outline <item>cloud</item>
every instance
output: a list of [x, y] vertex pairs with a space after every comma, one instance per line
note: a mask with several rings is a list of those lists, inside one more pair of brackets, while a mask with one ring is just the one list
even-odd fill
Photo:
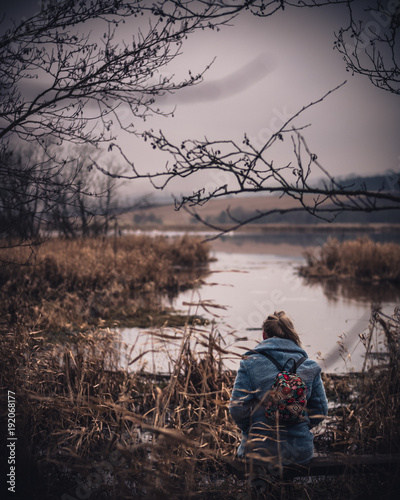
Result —
[[176, 104], [193, 104], [214, 101], [220, 101], [241, 93], [248, 89], [263, 79], [269, 74], [276, 69], [278, 65], [276, 59], [264, 51], [246, 64], [235, 71], [222, 78], [212, 81], [203, 81], [198, 85], [182, 89], [177, 93], [172, 96], [171, 95], [165, 96], [162, 101], [172, 101]]

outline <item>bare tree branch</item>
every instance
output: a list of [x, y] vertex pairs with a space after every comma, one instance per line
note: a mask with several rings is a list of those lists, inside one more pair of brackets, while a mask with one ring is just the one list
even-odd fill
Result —
[[[400, 206], [400, 190], [395, 185], [390, 189], [386, 186], [379, 190], [371, 190], [364, 187], [355, 188], [347, 183], [336, 180], [320, 162], [316, 154], [311, 151], [302, 133], [308, 125], [299, 126], [292, 123], [308, 109], [318, 104], [343, 86], [344, 82], [325, 94], [319, 99], [303, 107], [282, 125], [267, 141], [261, 148], [256, 147], [245, 134], [242, 145], [230, 140], [212, 141], [184, 141], [180, 147], [170, 143], [161, 131], [158, 135], [146, 131], [145, 138], [151, 140], [153, 145], [173, 156], [174, 162], [171, 167], [168, 163], [164, 172], [159, 172], [153, 175], [147, 174], [154, 182], [161, 179], [161, 183], [155, 186], [162, 189], [175, 179], [193, 177], [200, 172], [221, 171], [229, 178], [228, 182], [208, 191], [203, 187], [174, 201], [177, 210], [184, 208], [197, 220], [209, 227], [222, 233], [234, 230], [244, 225], [269, 215], [304, 211], [320, 219], [331, 222], [342, 212], [372, 212], [388, 210], [398, 210]], [[238, 220], [230, 213], [231, 224], [229, 228], [217, 226], [203, 219], [195, 210], [211, 200], [244, 193], [259, 193], [289, 197], [295, 200], [298, 206], [294, 208], [259, 211], [249, 217]], [[280, 141], [285, 141], [286, 136], [290, 136], [293, 148], [293, 161], [279, 166], [271, 159], [273, 146]], [[322, 177], [322, 181], [316, 182], [316, 174]]]
[[353, 74], [357, 74], [367, 77], [373, 85], [383, 90], [396, 94], [400, 94], [400, 55], [399, 46], [400, 6], [399, 2], [384, 2], [380, 0], [367, 2], [353, 5], [353, 2], [348, 2], [349, 21], [348, 26], [340, 28], [336, 36], [335, 48], [343, 55], [347, 70]]
[[[63, 220], [76, 209], [84, 218], [83, 201], [89, 195], [110, 199], [111, 186], [99, 193], [88, 190], [82, 176], [85, 169], [106, 173], [111, 184], [112, 179], [147, 179], [160, 190], [177, 178], [186, 178], [202, 171], [214, 169], [227, 173], [231, 181], [207, 193], [203, 188], [177, 201], [177, 206], [195, 207], [213, 199], [231, 194], [261, 192], [289, 196], [297, 201], [300, 208], [318, 217], [330, 219], [342, 211], [363, 211], [390, 210], [398, 205], [398, 192], [383, 190], [374, 192], [343, 186], [334, 179], [309, 149], [301, 132], [309, 125], [299, 126], [293, 122], [305, 111], [325, 99], [333, 90], [301, 109], [259, 148], [244, 135], [243, 145], [230, 141], [184, 141], [181, 146], [171, 144], [163, 133], [144, 132], [143, 138], [175, 159], [173, 165], [157, 173], [140, 171], [115, 141], [121, 130], [140, 137], [137, 124], [153, 114], [168, 116], [175, 111], [162, 109], [156, 101], [162, 96], [200, 83], [208, 66], [199, 72], [178, 80], [162, 71], [180, 54], [186, 37], [203, 29], [219, 29], [245, 10], [259, 17], [268, 17], [286, 8], [310, 8], [341, 4], [348, 5], [349, 25], [338, 32], [336, 47], [343, 55], [349, 70], [368, 76], [379, 88], [398, 94], [397, 29], [399, 25], [399, 8], [385, 6], [381, 0], [367, 4], [361, 19], [354, 0], [271, 1], [247, 0], [236, 2], [228, 0], [162, 0], [152, 3], [142, 0], [92, 0], [44, 0], [39, 12], [28, 19], [11, 24], [3, 18], [4, 31], [0, 37], [0, 157], [4, 163], [1, 177], [15, 184], [2, 190], [3, 211], [18, 211], [28, 219], [47, 222], [52, 213]], [[64, 145], [90, 146], [95, 150], [106, 144], [120, 154], [131, 172], [112, 171], [90, 154], [83, 167], [77, 167], [78, 156], [67, 156]], [[43, 155], [44, 161], [22, 165], [17, 155], [16, 168], [10, 168], [10, 151], [17, 151], [23, 143], [34, 143]], [[277, 166], [271, 156], [272, 147], [290, 135], [295, 161]], [[120, 34], [128, 19], [134, 29], [130, 40]], [[326, 177], [323, 186], [312, 184], [315, 169]], [[67, 174], [67, 166], [75, 163], [75, 172]], [[30, 236], [41, 227], [40, 223], [31, 229]], [[352, 47], [348, 38], [355, 38]], [[369, 45], [364, 42], [367, 33]]]
[[[173, 2], [164, 1], [158, 4], [168, 8], [169, 16], [162, 15], [159, 8], [145, 1], [64, 0], [58, 1], [43, 1], [40, 11], [28, 19], [11, 24], [4, 19], [1, 27], [6, 27], [0, 38], [0, 180], [4, 181], [0, 190], [0, 229], [3, 236], [18, 233], [20, 238], [38, 238], [40, 233], [57, 220], [64, 234], [72, 234], [74, 222], [80, 219], [83, 228], [98, 211], [87, 198], [92, 197], [111, 203], [112, 180], [124, 176], [120, 169], [110, 169], [108, 165], [99, 167], [88, 175], [93, 166], [97, 166], [96, 155], [91, 154], [92, 163], [80, 160], [90, 147], [95, 150], [102, 144], [111, 143], [121, 131], [137, 134], [136, 120], [143, 121], [151, 114], [170, 115], [174, 110], [162, 110], [156, 103], [157, 98], [185, 87], [199, 83], [206, 68], [198, 74], [188, 73], [187, 77], [176, 81], [173, 75], [162, 73], [165, 67], [181, 53], [183, 41], [188, 35], [206, 27], [203, 20], [216, 9], [211, 5], [199, 15], [179, 20], [180, 7]], [[95, 190], [94, 171], [108, 172], [105, 191]], [[120, 32], [128, 18], [135, 28], [130, 40], [124, 39]], [[228, 21], [229, 17], [223, 16], [213, 23], [213, 27]], [[35, 145], [29, 151], [25, 148], [26, 157], [20, 154], [26, 143]], [[140, 16], [146, 21], [135, 21]]]

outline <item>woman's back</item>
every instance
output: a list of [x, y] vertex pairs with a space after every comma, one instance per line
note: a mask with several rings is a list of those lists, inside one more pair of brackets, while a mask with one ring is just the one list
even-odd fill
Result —
[[[237, 455], [252, 453], [265, 456], [279, 456], [283, 462], [307, 463], [313, 456], [313, 435], [309, 429], [318, 424], [327, 413], [327, 402], [321, 378], [321, 369], [317, 363], [309, 359], [306, 352], [292, 340], [284, 338], [273, 337], [264, 339], [254, 350], [246, 354], [241, 362], [235, 382], [230, 403], [230, 412], [237, 425], [242, 431], [244, 439]], [[290, 425], [279, 425], [279, 439], [276, 426], [265, 414], [265, 396], [271, 389], [278, 371], [274, 363], [262, 354], [262, 352], [269, 354], [281, 365], [289, 368], [304, 356], [306, 360], [298, 368], [297, 373], [307, 386], [307, 411], [304, 421]]]

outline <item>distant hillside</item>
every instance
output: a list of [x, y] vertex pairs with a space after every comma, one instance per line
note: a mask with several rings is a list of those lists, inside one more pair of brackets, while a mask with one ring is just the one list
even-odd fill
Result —
[[[400, 173], [396, 173], [392, 171], [387, 171], [386, 173], [369, 176], [351, 175], [344, 177], [339, 177], [335, 179], [339, 184], [347, 187], [351, 187], [353, 189], [366, 189], [374, 191], [400, 191]], [[320, 184], [322, 184], [322, 180]]]
[[[298, 203], [288, 196], [281, 197], [261, 194], [260, 195], [227, 197], [209, 201], [201, 207], [195, 207], [196, 212], [207, 222], [219, 226], [230, 226], [237, 221], [244, 221], [256, 216], [261, 212], [272, 211], [270, 215], [254, 220], [252, 224], [263, 225], [267, 224], [302, 225], [316, 225], [325, 224], [326, 222], [304, 211], [283, 214], [278, 212], [299, 206]], [[151, 204], [143, 204], [121, 217], [120, 222], [126, 227], [139, 227], [144, 226], [161, 227], [172, 227], [195, 226], [201, 229], [201, 224], [189, 213], [184, 209], [175, 211], [172, 202], [158, 205], [154, 198]], [[388, 172], [384, 174], [366, 177], [360, 176], [353, 176], [337, 179], [337, 182], [352, 189], [367, 189], [373, 191], [385, 190], [390, 191], [400, 191], [399, 174]], [[377, 212], [347, 212], [339, 214], [333, 223], [348, 224], [400, 224], [400, 209]], [[313, 197], [309, 196], [304, 198], [311, 206]]]

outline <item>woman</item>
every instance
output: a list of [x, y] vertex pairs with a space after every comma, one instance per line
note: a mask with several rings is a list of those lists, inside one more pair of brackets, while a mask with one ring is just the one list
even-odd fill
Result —
[[[301, 347], [301, 342], [291, 320], [284, 312], [280, 311], [269, 316], [263, 323], [263, 341], [253, 350], [245, 355], [240, 365], [235, 382], [229, 407], [231, 415], [242, 432], [242, 441], [238, 450], [238, 457], [277, 457], [280, 463], [287, 464], [292, 463], [307, 464], [313, 456], [313, 435], [309, 430], [324, 419], [328, 409], [326, 396], [321, 377], [321, 370], [318, 364], [308, 358], [306, 353]], [[296, 372], [306, 384], [307, 391], [306, 416], [300, 422], [289, 425], [277, 425], [266, 416], [264, 403], [279, 370], [262, 352], [274, 358], [279, 364], [288, 368], [305, 357]]]

